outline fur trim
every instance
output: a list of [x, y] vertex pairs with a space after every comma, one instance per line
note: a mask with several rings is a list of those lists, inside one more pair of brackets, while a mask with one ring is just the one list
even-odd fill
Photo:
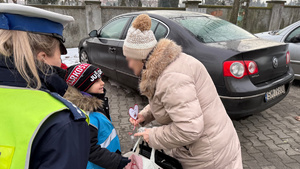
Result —
[[170, 63], [171, 63], [178, 58], [182, 51], [182, 48], [173, 41], [168, 39], [161, 39], [158, 43], [153, 52], [150, 56], [146, 64], [146, 68], [147, 69], [143, 70], [141, 80], [139, 86], [141, 94], [146, 96], [150, 99], [152, 98], [155, 92], [156, 88], [156, 84], [157, 80], [159, 77]]
[[84, 96], [79, 90], [72, 86], [69, 86], [64, 96], [64, 98], [70, 101], [82, 110], [91, 112], [103, 107], [103, 101], [93, 96], [93, 97]]

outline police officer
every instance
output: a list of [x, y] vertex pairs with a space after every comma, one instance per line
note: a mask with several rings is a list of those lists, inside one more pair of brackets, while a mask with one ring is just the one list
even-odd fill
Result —
[[0, 169], [19, 169], [23, 168], [38, 169], [82, 169], [86, 168], [89, 154], [90, 144], [89, 128], [85, 114], [71, 103], [62, 98], [68, 87], [56, 69], [48, 65], [60, 66], [61, 62], [60, 57], [61, 54], [66, 54], [66, 49], [63, 44], [63, 38], [62, 33], [65, 25], [74, 20], [72, 17], [55, 13], [32, 7], [14, 4], [2, 4], [0, 6]]

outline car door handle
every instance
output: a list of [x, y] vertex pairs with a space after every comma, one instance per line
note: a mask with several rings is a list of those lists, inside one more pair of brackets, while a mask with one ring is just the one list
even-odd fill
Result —
[[114, 47], [109, 47], [109, 51], [112, 53], [115, 53], [116, 52], [116, 48]]

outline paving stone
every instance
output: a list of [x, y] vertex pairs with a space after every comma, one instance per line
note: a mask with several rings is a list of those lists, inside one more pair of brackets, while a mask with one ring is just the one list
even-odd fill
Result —
[[274, 142], [276, 144], [282, 144], [285, 142], [281, 141], [283, 140], [279, 138], [278, 135], [274, 134], [275, 135], [267, 135], [267, 137], [271, 138]]
[[258, 119], [257, 116], [250, 116], [250, 118], [249, 116], [247, 120], [251, 122], [250, 124], [252, 124], [256, 127], [263, 126], [265, 125], [262, 123], [266, 122], [264, 119], [259, 117]]
[[296, 151], [292, 148], [291, 148], [290, 144], [282, 144], [277, 146], [281, 147], [284, 151], [285, 150], [287, 154], [287, 155], [291, 156], [292, 155], [299, 155], [300, 153], [299, 151]]
[[265, 144], [264, 144], [260, 141], [259, 141], [257, 137], [249, 137], [250, 141], [253, 143], [253, 147], [261, 146], [265, 146]]
[[256, 160], [246, 160], [248, 161], [244, 161], [244, 165], [245, 164], [251, 169], [259, 169], [262, 167], [260, 166], [259, 165]]
[[132, 106], [128, 106], [126, 105], [125, 107], [125, 105], [121, 107], [120, 107], [119, 111], [121, 112], [125, 112], [128, 113], [129, 108], [134, 106], [134, 103]]
[[284, 142], [288, 143], [294, 150], [295, 148], [295, 151], [300, 151], [300, 143], [296, 142], [293, 138], [287, 138], [289, 139], [284, 139]]
[[259, 127], [258, 127], [263, 133], [263, 134], [267, 135], [272, 134], [274, 133], [272, 131], [267, 128], [269, 127], [263, 126]]
[[264, 158], [269, 159], [278, 158], [278, 156], [277, 155], [273, 153], [274, 152], [270, 150], [272, 149], [270, 149], [266, 146], [262, 146], [260, 147], [256, 147], [256, 149], [260, 151], [264, 156]]
[[266, 167], [262, 167], [262, 169], [276, 169], [276, 167], [274, 166], [264, 166]]
[[288, 138], [291, 137], [287, 135], [283, 132], [281, 131], [283, 130], [271, 130], [274, 132], [280, 137], [278, 138]]
[[[293, 128], [289, 128], [290, 132], [286, 133], [286, 134], [289, 134], [289, 133], [296, 133], [296, 134], [299, 134], [300, 133], [300, 125], [296, 127], [293, 127]], [[300, 123], [299, 123], [300, 124]]]
[[264, 117], [266, 119], [271, 118], [269, 117], [273, 117], [272, 116], [264, 111], [262, 112], [261, 113], [262, 117]]
[[[270, 109], [268, 109], [268, 111], [272, 117], [274, 117], [276, 120], [281, 122], [283, 119], [280, 115], [272, 110], [272, 108]], [[276, 123], [277, 123], [277, 122], [276, 121]], [[274, 123], [273, 122], [273, 124], [274, 124]]]
[[118, 103], [120, 107], [121, 106], [128, 104], [127, 103], [126, 101], [121, 101]]
[[242, 159], [247, 161], [248, 160], [254, 160], [253, 156], [250, 156], [248, 152], [247, 154], [247, 152], [242, 150]]
[[[285, 117], [286, 120], [293, 125], [298, 126], [300, 125], [299, 122], [300, 121], [294, 120], [296, 119], [292, 116], [287, 116], [289, 117]], [[295, 111], [299, 112], [300, 110], [299, 109]]]
[[300, 169], [300, 164], [298, 163], [288, 163], [285, 165], [289, 166], [290, 169]]
[[265, 122], [264, 125], [267, 126], [268, 129], [271, 130], [277, 129], [279, 128], [274, 125], [273, 124], [271, 121], [267, 121], [269, 122]]
[[251, 154], [255, 153], [259, 153], [260, 151], [255, 148], [251, 143], [247, 143], [242, 145], [246, 150], [247, 153]]
[[119, 115], [115, 114], [110, 114], [112, 120], [117, 121], [119, 121]]
[[282, 124], [274, 118], [270, 117], [272, 118], [267, 119], [270, 120], [273, 125], [277, 125]]
[[243, 167], [243, 169], [250, 169], [250, 167], [248, 167], [244, 162]]
[[246, 126], [239, 121], [233, 121], [233, 123], [236, 129], [245, 128]]
[[120, 122], [123, 123], [130, 125], [131, 123], [129, 121], [129, 117], [125, 118], [122, 118]]
[[248, 128], [243, 128], [243, 133], [242, 131], [243, 135], [243, 136], [247, 137], [251, 137], [256, 136], [251, 132], [250, 132]]
[[119, 109], [119, 105], [117, 104], [110, 104], [110, 109]]
[[259, 129], [255, 127], [252, 123], [248, 123], [246, 124], [245, 124], [248, 128], [250, 132], [257, 131], [259, 131]]
[[299, 163], [299, 167], [300, 165], [300, 155], [291, 155], [290, 157], [295, 160]]
[[243, 135], [242, 131], [241, 133], [238, 133], [239, 140], [241, 143], [245, 143], [249, 142], [249, 139], [243, 136]]
[[[285, 124], [281, 124], [276, 126], [281, 130], [282, 130], [282, 132], [286, 134], [294, 132], [294, 130], [299, 130], [299, 128], [297, 127], [290, 127], [290, 128], [285, 125]], [[284, 119], [283, 122], [285, 121]]]
[[252, 125], [256, 127], [256, 128], [255, 130], [254, 130], [250, 129], [250, 131], [256, 131], [256, 130], [257, 129], [258, 131], [259, 129], [258, 130], [257, 128], [262, 126], [265, 126], [263, 122], [261, 122], [257, 119], [256, 118], [254, 119], [249, 120], [255, 125]]
[[270, 162], [275, 166], [276, 166], [277, 169], [288, 169], [288, 168], [283, 161], [279, 158], [272, 158], [267, 160]]
[[261, 111], [260, 116], [256, 116], [256, 118], [259, 122], [263, 124], [269, 121], [268, 118], [270, 117], [267, 118], [262, 115], [266, 113], [262, 112]]
[[[239, 121], [241, 122], [239, 123], [244, 124], [246, 124], [253, 123], [247, 119], [243, 119]], [[250, 115], [250, 117], [251, 117], [251, 116]]]
[[253, 154], [250, 154], [250, 156], [254, 157], [261, 167], [262, 166], [266, 165], [270, 165], [272, 164], [268, 161], [267, 160], [262, 153], [257, 153]]
[[270, 150], [274, 151], [278, 151], [283, 149], [279, 147], [275, 144], [274, 145], [274, 141], [272, 140], [265, 140], [267, 141], [263, 141], [267, 146]]
[[276, 151], [273, 153], [276, 153], [283, 162], [288, 163], [297, 162], [291, 158], [287, 155], [285, 151]]
[[291, 136], [296, 142], [300, 143], [300, 137], [299, 133], [287, 133], [287, 135]]
[[280, 122], [289, 128], [292, 128], [297, 127], [297, 126], [289, 121], [290, 120], [284, 119], [286, 120], [283, 120]]
[[268, 140], [271, 138], [267, 137], [266, 136], [262, 131], [257, 131], [253, 133], [258, 137], [258, 139], [261, 141]]

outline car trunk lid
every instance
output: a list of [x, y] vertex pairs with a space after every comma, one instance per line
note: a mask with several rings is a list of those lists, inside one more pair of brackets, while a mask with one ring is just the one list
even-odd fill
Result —
[[288, 66], [286, 63], [286, 56], [288, 45], [286, 44], [271, 41], [255, 38], [253, 39], [223, 42], [210, 44], [207, 45], [221, 48], [225, 48], [231, 50], [240, 52], [240, 57], [241, 55], [243, 60], [255, 61], [258, 67], [258, 74], [250, 75], [249, 77], [253, 84], [257, 85], [277, 78], [285, 74], [288, 70]]
[[287, 47], [286, 45], [278, 45], [280, 46], [269, 47], [267, 48], [249, 52], [243, 53], [243, 59], [246, 60], [250, 60], [255, 61], [258, 67], [258, 73], [253, 75], [250, 75], [249, 77], [253, 84], [257, 84], [269, 81], [277, 78], [283, 75], [288, 71], [288, 67], [286, 63], [286, 59]]

